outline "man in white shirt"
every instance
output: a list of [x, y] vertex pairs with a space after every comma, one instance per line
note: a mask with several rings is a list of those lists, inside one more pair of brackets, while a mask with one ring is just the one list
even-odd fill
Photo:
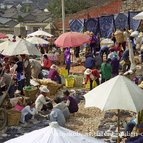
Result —
[[[46, 86], [42, 86], [39, 88], [41, 93], [37, 98], [35, 102], [35, 107], [38, 113], [39, 112], [43, 110], [46, 110], [46, 104], [50, 101], [50, 98], [48, 98], [49, 92], [49, 91]], [[46, 101], [47, 99], [48, 101], [48, 102]]]

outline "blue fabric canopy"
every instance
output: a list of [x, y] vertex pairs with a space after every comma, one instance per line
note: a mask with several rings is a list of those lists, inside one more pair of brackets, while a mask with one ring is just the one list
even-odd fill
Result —
[[72, 21], [71, 19], [69, 23], [71, 31], [76, 32], [83, 32], [84, 26], [84, 19], [73, 19]]
[[128, 14], [124, 13], [120, 13], [116, 15], [114, 15], [115, 25], [116, 29], [122, 30], [128, 28]]
[[132, 18], [140, 12], [129, 12], [129, 23], [130, 29], [135, 30], [137, 30], [140, 24], [140, 20], [135, 20]]
[[114, 29], [114, 24], [113, 19], [114, 21], [113, 16], [114, 15], [110, 16], [104, 16], [99, 18], [100, 28], [100, 32], [102, 37], [106, 37], [106, 38], [110, 37]]
[[99, 32], [99, 25], [98, 18], [89, 18], [91, 19], [86, 19], [85, 22], [85, 30], [88, 31], [95, 33], [93, 34], [98, 34]]

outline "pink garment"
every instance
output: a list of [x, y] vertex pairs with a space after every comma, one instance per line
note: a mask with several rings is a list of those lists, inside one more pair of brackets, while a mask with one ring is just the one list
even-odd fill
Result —
[[17, 104], [16, 103], [15, 110], [20, 111], [24, 108], [24, 107]]

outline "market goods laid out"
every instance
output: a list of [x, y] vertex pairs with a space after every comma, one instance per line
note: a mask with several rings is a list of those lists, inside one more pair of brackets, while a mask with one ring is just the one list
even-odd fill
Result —
[[40, 85], [44, 85], [47, 86], [50, 91], [50, 95], [53, 96], [51, 95], [55, 95], [58, 90], [59, 89], [63, 86], [60, 84], [58, 84], [50, 79], [32, 79], [34, 80], [40, 84]]

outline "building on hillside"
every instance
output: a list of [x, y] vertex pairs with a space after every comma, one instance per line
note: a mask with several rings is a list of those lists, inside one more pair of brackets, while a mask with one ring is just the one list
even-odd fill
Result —
[[[19, 4], [15, 6], [10, 7], [12, 8], [7, 9], [3, 12], [4, 11], [0, 12], [0, 31], [1, 29], [6, 30], [4, 33], [9, 33], [8, 31], [9, 31], [8, 29], [10, 29], [10, 32], [12, 31], [11, 27], [14, 27], [20, 22], [24, 23], [26, 31], [29, 33], [30, 33], [39, 29], [39, 28], [43, 28], [41, 29], [45, 30], [45, 28], [48, 24], [52, 22], [52, 16], [50, 12], [43, 12], [45, 11], [38, 8], [32, 10], [31, 12], [27, 13], [21, 11], [20, 9], [22, 5], [23, 4]], [[19, 26], [18, 24], [17, 28]], [[13, 30], [12, 34], [14, 32]]]
[[4, 26], [5, 27], [10, 27], [11, 28], [18, 24], [18, 22], [14, 20], [13, 19], [0, 17], [0, 24]]

